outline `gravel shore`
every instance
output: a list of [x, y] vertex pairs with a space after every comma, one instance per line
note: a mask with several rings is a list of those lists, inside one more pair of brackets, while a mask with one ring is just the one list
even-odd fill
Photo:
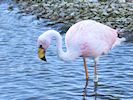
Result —
[[62, 2], [58, 0], [41, 1], [41, 0], [36, 1], [30, 0], [14, 0], [18, 5], [20, 9], [20, 12], [33, 15], [36, 15], [37, 19], [43, 18], [44, 19], [49, 19], [52, 21], [51, 25], [55, 24], [59, 24], [60, 23], [64, 25], [59, 29], [65, 31], [73, 24], [79, 21], [88, 19], [92, 19], [105, 24], [109, 26], [118, 30], [121, 35], [126, 37], [128, 40], [133, 41], [133, 3], [128, 3], [130, 2], [124, 3], [117, 3], [101, 2], [97, 3], [81, 2]]

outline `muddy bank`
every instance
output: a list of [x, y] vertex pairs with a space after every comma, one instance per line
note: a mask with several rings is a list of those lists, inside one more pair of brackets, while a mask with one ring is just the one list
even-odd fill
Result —
[[131, 38], [129, 40], [132, 41], [131, 36], [133, 39], [133, 3], [129, 3], [129, 2], [122, 4], [124, 3], [118, 4], [120, 3], [116, 3], [102, 2], [98, 3], [80, 2], [63, 2], [56, 0], [43, 1], [39, 0], [34, 1], [30, 0], [13, 0], [19, 5], [20, 11], [20, 12], [28, 14], [36, 15], [37, 19], [43, 18], [44, 19], [50, 19], [52, 22], [48, 24], [53, 25], [58, 24], [60, 23], [64, 25], [61, 25], [60, 30], [66, 31], [71, 25], [79, 21], [87, 19], [92, 19], [98, 21], [107, 25], [120, 31], [118, 32], [120, 33], [127, 38]]

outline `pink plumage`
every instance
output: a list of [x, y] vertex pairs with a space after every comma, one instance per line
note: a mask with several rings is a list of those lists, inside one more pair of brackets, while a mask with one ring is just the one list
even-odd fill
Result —
[[58, 31], [53, 30], [49, 30], [40, 35], [38, 39], [38, 47], [40, 47], [39, 54], [42, 60], [46, 60], [43, 51], [46, 51], [53, 37], [56, 38], [57, 44], [57, 50], [59, 57], [63, 60], [72, 60], [78, 57], [82, 57], [83, 58], [85, 71], [86, 77], [87, 82], [88, 80], [88, 74], [86, 62], [86, 57], [93, 57], [94, 59], [94, 82], [97, 82], [98, 80], [96, 69], [97, 60], [96, 60], [100, 55], [108, 53], [110, 49], [111, 49], [117, 44], [124, 40], [117, 37], [117, 31], [114, 29], [113, 29], [110, 27], [95, 21], [91, 20], [86, 20], [79, 22], [70, 27], [71, 28], [67, 31], [65, 39], [66, 45], [66, 51], [65, 53], [62, 49], [62, 38]]
[[72, 51], [70, 52], [75, 52], [75, 51], [80, 53], [80, 56], [84, 56], [84, 57], [88, 56], [97, 57], [108, 52], [111, 49], [117, 38], [117, 31], [114, 29], [110, 28], [110, 27], [97, 22], [92, 20], [85, 20], [80, 22], [79, 22], [75, 24], [71, 27], [70, 28], [67, 32], [66, 35], [66, 45], [69, 51], [70, 50]]

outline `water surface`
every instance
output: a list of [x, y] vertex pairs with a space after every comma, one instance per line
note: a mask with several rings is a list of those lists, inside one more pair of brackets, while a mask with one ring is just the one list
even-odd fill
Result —
[[[56, 54], [56, 50], [55, 41], [53, 41], [50, 47], [47, 52], [47, 58], [48, 62], [46, 63], [38, 59], [37, 54], [36, 41], [38, 36], [43, 32], [52, 28], [50, 27], [46, 27], [47, 22], [41, 21], [36, 20], [34, 16], [26, 16], [17, 13], [18, 9], [16, 8], [11, 12], [7, 10], [9, 4], [5, 3], [0, 3], [0, 100], [82, 100], [84, 96], [82, 96], [85, 84], [85, 76], [82, 58], [77, 59], [74, 61], [68, 62], [64, 62], [59, 59]], [[87, 100], [132, 100], [133, 98], [133, 44], [129, 43], [123, 43], [123, 44], [113, 49], [109, 54], [104, 56], [99, 59], [98, 66], [98, 75], [99, 79], [98, 88], [97, 93], [98, 91], [98, 97], [91, 95], [94, 89], [93, 78], [93, 59], [87, 59], [88, 70], [90, 79], [89, 84], [87, 88], [87, 96], [84, 98]]]

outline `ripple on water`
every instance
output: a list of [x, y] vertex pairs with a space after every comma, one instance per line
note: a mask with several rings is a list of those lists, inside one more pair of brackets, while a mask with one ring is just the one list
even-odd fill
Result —
[[[0, 54], [0, 100], [79, 100], [84, 99], [83, 94], [85, 83], [85, 76], [83, 64], [83, 60], [80, 58], [74, 61], [64, 62], [59, 59], [56, 55], [55, 49], [55, 41], [52, 42], [54, 45], [50, 45], [50, 47], [47, 51], [47, 57], [48, 61], [47, 63], [40, 61], [37, 57], [37, 50], [36, 41], [38, 36], [44, 31], [50, 29], [50, 27], [44, 27], [45, 25], [40, 22], [35, 20], [33, 16], [22, 16], [16, 13], [17, 9], [12, 12], [7, 11], [8, 4], [0, 4], [0, 49], [1, 47]], [[132, 81], [133, 73], [132, 74], [133, 66], [133, 44], [126, 44], [126, 43], [113, 49], [109, 54], [104, 56], [100, 58], [97, 69], [98, 69], [99, 80], [98, 87], [98, 95], [94, 96], [92, 95], [94, 88], [93, 78], [94, 74], [93, 69], [93, 63], [92, 59], [87, 59], [88, 70], [89, 74], [89, 84], [87, 88], [87, 95], [85, 98], [88, 100], [93, 100], [97, 98], [97, 100], [132, 100], [133, 96], [133, 84], [132, 86], [133, 80]]]

